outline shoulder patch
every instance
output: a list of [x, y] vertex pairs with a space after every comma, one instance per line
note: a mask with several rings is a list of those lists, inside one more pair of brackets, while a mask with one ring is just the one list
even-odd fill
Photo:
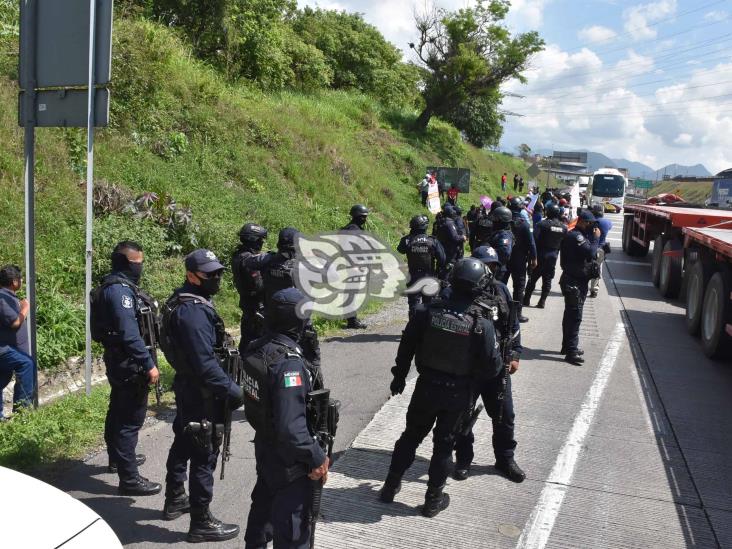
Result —
[[579, 234], [576, 236], [576, 240], [578, 245], [582, 245], [585, 241], [585, 237], [581, 234]]
[[302, 381], [300, 372], [285, 372], [284, 377], [284, 387], [287, 388], [302, 386]]
[[123, 308], [128, 309], [132, 309], [133, 307], [133, 301], [131, 297], [127, 295], [123, 295], [121, 300], [121, 304]]

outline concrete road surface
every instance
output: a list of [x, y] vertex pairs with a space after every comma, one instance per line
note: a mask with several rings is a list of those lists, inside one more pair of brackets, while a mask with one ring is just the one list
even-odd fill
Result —
[[[482, 416], [476, 427], [476, 455], [471, 478], [464, 482], [448, 481], [451, 506], [431, 521], [420, 516], [417, 508], [423, 501], [431, 440], [425, 440], [394, 504], [380, 504], [375, 495], [386, 474], [393, 445], [401, 431], [413, 381], [402, 396], [388, 400], [389, 373], [405, 318], [403, 302], [391, 305], [373, 319], [369, 330], [325, 341], [321, 349], [328, 384], [342, 404], [336, 463], [325, 490], [323, 516], [317, 530], [317, 548], [343, 548], [636, 547], [641, 548], [732, 547], [732, 367], [705, 359], [695, 339], [686, 334], [681, 305], [663, 301], [650, 283], [650, 259], [626, 258], [620, 247], [622, 216], [609, 216], [615, 224], [609, 240], [614, 250], [607, 260], [599, 298], [587, 300], [581, 336], [587, 362], [582, 366], [569, 365], [560, 354], [563, 302], [556, 283], [545, 310], [524, 309], [531, 322], [523, 326], [524, 355], [519, 372], [513, 377], [518, 445], [516, 459], [528, 474], [525, 483], [514, 484], [495, 473], [488, 420]], [[105, 473], [106, 456], [102, 453], [73, 468], [56, 484], [87, 504], [107, 520], [126, 546], [140, 548], [185, 545], [188, 517], [169, 522], [161, 521], [162, 496], [145, 498], [116, 497], [116, 477]], [[252, 431], [239, 414], [234, 426], [233, 453], [225, 481], [216, 481], [213, 511], [221, 519], [245, 525], [254, 478]], [[168, 419], [142, 431], [139, 449], [149, 457], [141, 473], [162, 482], [172, 434]], [[243, 547], [243, 533], [238, 540], [211, 546], [223, 548]]]

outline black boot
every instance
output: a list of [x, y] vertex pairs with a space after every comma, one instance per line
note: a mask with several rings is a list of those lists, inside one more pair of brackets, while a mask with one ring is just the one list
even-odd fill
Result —
[[175, 486], [167, 485], [166, 487], [165, 500], [163, 511], [164, 520], [173, 520], [181, 516], [182, 514], [190, 512], [190, 506], [189, 499], [185, 492], [185, 488], [183, 484]]
[[508, 478], [514, 482], [519, 483], [523, 482], [526, 476], [522, 469], [519, 467], [513, 458], [496, 459], [495, 468], [502, 473]]
[[120, 495], [143, 496], [158, 494], [162, 489], [161, 484], [150, 481], [146, 478], [139, 475], [136, 478], [121, 480], [118, 487], [118, 492]]
[[434, 517], [449, 506], [450, 500], [449, 495], [443, 492], [444, 486], [434, 487], [429, 485], [425, 497], [425, 503], [421, 510], [422, 515], [428, 518], [432, 518]]
[[[110, 461], [108, 465], [107, 472], [110, 473], [115, 474], [119, 471], [116, 463]], [[146, 460], [146, 456], [142, 454], [136, 454], [136, 464], [138, 467], [144, 464]]]
[[395, 497], [399, 492], [401, 488], [401, 478], [395, 474], [390, 472], [387, 477], [383, 486], [379, 492], [379, 500], [385, 503], [392, 503]]
[[543, 294], [542, 294], [538, 303], [537, 304], [537, 308], [543, 309], [544, 307], [545, 309], [546, 298], [547, 300], [547, 295]]
[[238, 525], [232, 524], [227, 524], [217, 519], [211, 514], [207, 505], [200, 507], [190, 507], [191, 520], [187, 540], [190, 543], [223, 541], [233, 539], [239, 535], [240, 529]]
[[531, 293], [527, 292], [526, 293], [523, 299], [522, 305], [526, 307], [530, 306]]
[[[585, 351], [583, 349], [579, 348], [572, 352], [575, 354], [579, 356], [583, 356], [585, 353]], [[569, 354], [565, 348], [564, 347], [560, 350], [560, 354]]]
[[565, 357], [565, 361], [571, 364], [580, 366], [584, 363], [584, 359], [578, 351], [573, 351], [568, 353]]
[[469, 476], [470, 467], [470, 463], [466, 464], [456, 463], [454, 467], [453, 474], [453, 479], [460, 481], [466, 480]]

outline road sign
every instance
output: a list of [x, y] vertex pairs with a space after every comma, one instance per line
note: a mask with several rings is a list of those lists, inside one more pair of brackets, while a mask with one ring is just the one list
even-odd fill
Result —
[[[21, 21], [29, 10], [33, 21], [29, 28], [35, 44], [35, 75], [21, 52], [20, 61], [20, 88], [27, 89], [35, 80], [34, 88], [65, 87], [85, 87], [88, 83], [89, 55], [90, 43], [89, 38], [90, 0], [22, 0], [21, 5]], [[95, 51], [94, 75], [96, 85], [107, 85], [111, 78], [111, 66], [112, 0], [96, 0]], [[26, 28], [22, 24], [20, 41], [22, 45]]]
[[[42, 90], [36, 92], [35, 127], [73, 127], [86, 128], [88, 123], [87, 116], [88, 90]], [[109, 122], [109, 101], [110, 97], [109, 89], [95, 89], [94, 107], [95, 111], [94, 123], [96, 127], [107, 127]], [[25, 92], [21, 91], [19, 95], [19, 126], [25, 126]]]
[[643, 180], [639, 179], [634, 181], [634, 186], [639, 189], [651, 189], [653, 186], [653, 182], [649, 180]]

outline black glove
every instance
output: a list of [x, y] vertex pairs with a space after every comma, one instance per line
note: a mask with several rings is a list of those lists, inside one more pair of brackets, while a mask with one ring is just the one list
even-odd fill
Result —
[[240, 408], [245, 402], [243, 389], [237, 385], [238, 393], [234, 395], [230, 395], [229, 400], [229, 406], [231, 410], [236, 410]]
[[400, 394], [404, 391], [406, 384], [406, 379], [394, 377], [390, 385], [391, 396], [394, 396]]

